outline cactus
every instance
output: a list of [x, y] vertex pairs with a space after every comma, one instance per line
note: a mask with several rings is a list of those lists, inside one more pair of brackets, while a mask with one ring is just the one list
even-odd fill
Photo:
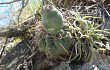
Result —
[[53, 35], [54, 34], [55, 34], [59, 33], [63, 25], [63, 16], [59, 10], [57, 9], [52, 5], [45, 5], [47, 6], [43, 6], [42, 20], [42, 25], [46, 30], [47, 32]]

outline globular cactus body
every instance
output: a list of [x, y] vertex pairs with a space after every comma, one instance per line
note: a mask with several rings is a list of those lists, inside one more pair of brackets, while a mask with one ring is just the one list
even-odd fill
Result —
[[47, 32], [51, 34], [55, 34], [59, 33], [63, 25], [63, 16], [60, 11], [53, 6], [54, 5], [47, 5], [43, 7], [42, 20], [42, 24], [44, 28], [45, 28]]

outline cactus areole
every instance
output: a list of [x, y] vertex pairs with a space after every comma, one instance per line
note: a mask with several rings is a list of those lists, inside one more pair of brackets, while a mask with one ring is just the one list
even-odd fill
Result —
[[42, 10], [43, 8], [42, 15], [42, 25], [46, 30], [47, 32], [53, 35], [59, 33], [63, 25], [63, 16], [59, 10], [57, 9], [52, 5], [45, 5], [47, 6], [43, 6]]

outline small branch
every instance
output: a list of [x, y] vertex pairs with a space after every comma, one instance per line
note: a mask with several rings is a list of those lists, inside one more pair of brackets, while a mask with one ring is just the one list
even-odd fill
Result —
[[23, 9], [24, 8], [26, 7], [29, 1], [30, 0], [25, 1], [27, 2], [25, 4], [24, 0], [22, 0], [22, 6], [20, 10], [18, 11], [20, 11], [18, 15], [18, 27], [19, 25], [19, 19]]
[[1, 4], [9, 4], [20, 1], [22, 0], [12, 0], [14, 1], [6, 2], [0, 3]]
[[[0, 55], [0, 59], [1, 59], [4, 51], [6, 47], [6, 46], [3, 46], [3, 48]], [[6, 37], [5, 45], [7, 44], [8, 39]]]
[[34, 17], [30, 17], [29, 19], [22, 21], [24, 22], [19, 23], [20, 25], [21, 26], [17, 27], [19, 25], [17, 25], [12, 28], [5, 30], [7, 29], [5, 29], [1, 31], [0, 32], [0, 37], [7, 37], [5, 38], [17, 37], [22, 36], [27, 33], [27, 31], [29, 28], [30, 27], [34, 25], [35, 24], [35, 20]]
[[8, 30], [3, 32], [0, 32], [0, 37], [4, 37], [9, 38], [14, 37], [18, 37], [26, 33], [25, 32], [25, 31], [18, 29], [17, 29], [12, 28]]

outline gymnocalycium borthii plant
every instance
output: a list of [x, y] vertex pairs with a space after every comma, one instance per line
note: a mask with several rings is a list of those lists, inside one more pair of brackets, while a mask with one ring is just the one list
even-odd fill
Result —
[[[95, 25], [94, 21], [95, 17], [91, 16], [87, 16], [81, 17], [79, 13], [80, 12], [78, 12], [74, 13], [75, 17], [73, 18], [75, 18], [73, 22], [69, 23], [69, 25], [64, 25], [63, 23], [63, 26], [61, 30], [60, 29], [59, 33], [54, 34], [54, 35], [49, 32], [46, 30], [45, 29], [42, 25], [37, 26], [36, 31], [36, 41], [40, 51], [44, 52], [45, 54], [46, 52], [47, 57], [52, 58], [61, 58], [63, 60], [70, 61], [68, 62], [75, 61], [80, 61], [80, 60], [84, 62], [86, 62], [90, 61], [90, 60], [93, 55], [93, 48], [97, 49], [101, 47], [101, 45], [106, 46], [106, 41], [107, 43], [108, 39], [109, 38], [105, 37], [105, 33], [107, 33], [106, 31], [102, 30], [99, 29], [100, 25]], [[51, 12], [57, 12], [58, 14], [57, 10], [51, 10]], [[86, 19], [91, 18], [94, 20], [91, 21]], [[53, 20], [56, 19], [55, 20], [58, 18], [55, 18], [53, 19], [52, 20], [54, 21], [53, 23], [55, 23], [55, 21]], [[57, 14], [55, 14], [52, 16], [57, 16]], [[56, 23], [57, 26], [58, 26], [60, 25]], [[49, 22], [49, 20], [47, 21]], [[48, 13], [48, 10], [47, 11]], [[51, 21], [51, 18], [50, 20]]]

